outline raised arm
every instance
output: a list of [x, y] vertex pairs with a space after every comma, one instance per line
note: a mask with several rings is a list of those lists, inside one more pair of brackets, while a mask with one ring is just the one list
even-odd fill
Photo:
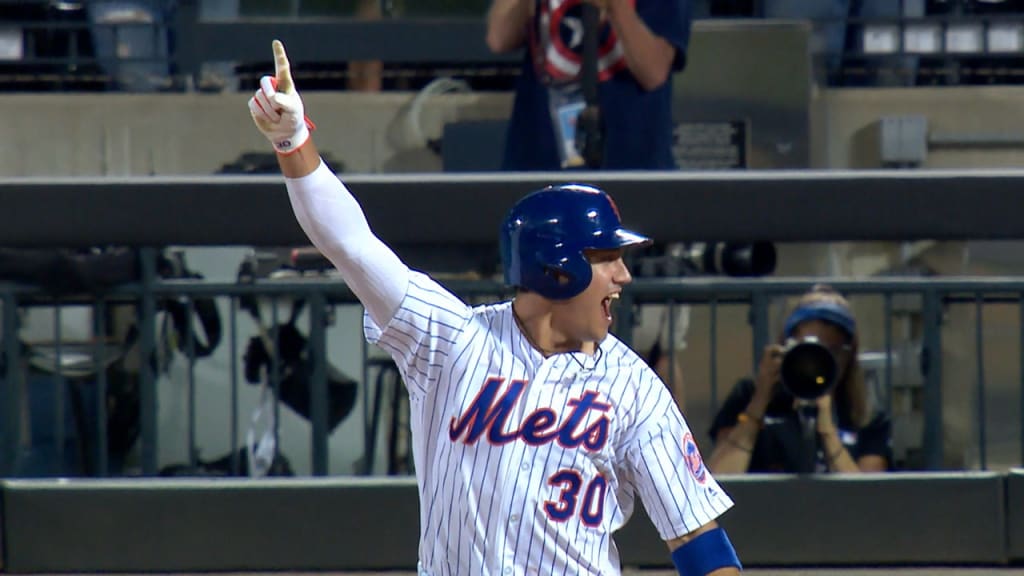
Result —
[[321, 158], [311, 136], [313, 125], [305, 116], [303, 103], [296, 90], [290, 72], [290, 65], [282, 44], [275, 39], [273, 46], [275, 61], [275, 77], [266, 76], [261, 79], [261, 87], [249, 101], [250, 112], [256, 125], [274, 146], [280, 167], [285, 177], [290, 200], [296, 219], [315, 247], [336, 266], [344, 280], [367, 309], [370, 316], [378, 326], [386, 326], [394, 315], [406, 293], [409, 280], [409, 270], [393, 251], [373, 234], [357, 201]]

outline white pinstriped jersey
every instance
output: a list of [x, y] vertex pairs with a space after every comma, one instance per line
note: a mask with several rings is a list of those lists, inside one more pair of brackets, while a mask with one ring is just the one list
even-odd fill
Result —
[[732, 503], [703, 464], [688, 427], [664, 384], [639, 356], [610, 334], [592, 357], [582, 353], [557, 354], [547, 358], [534, 349], [519, 330], [509, 302], [471, 308], [424, 274], [411, 271], [407, 293], [391, 322], [382, 329], [364, 314], [366, 338], [389, 352], [398, 365], [410, 394], [414, 457], [420, 494], [420, 573], [436, 576], [475, 574], [611, 575], [620, 572], [618, 552], [610, 535], [630, 518], [638, 494], [663, 540], [689, 533], [721, 515]]

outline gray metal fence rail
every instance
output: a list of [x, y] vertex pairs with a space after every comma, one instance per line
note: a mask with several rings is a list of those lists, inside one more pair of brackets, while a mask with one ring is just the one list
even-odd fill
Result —
[[[147, 359], [155, 352], [157, 303], [166, 297], [183, 298], [191, 311], [196, 298], [210, 297], [231, 299], [227, 332], [231, 358], [231, 443], [233, 455], [238, 446], [237, 300], [242, 296], [301, 297], [308, 302], [310, 318], [310, 347], [313, 366], [311, 388], [311, 428], [312, 474], [328, 474], [326, 319], [331, 305], [356, 302], [345, 285], [336, 280], [259, 280], [251, 283], [213, 282], [201, 280], [161, 280], [155, 275], [155, 249], [143, 249], [143, 281], [115, 287], [93, 297], [77, 300], [93, 307], [95, 335], [103, 335], [105, 311], [110, 305], [131, 302], [138, 306], [139, 356]], [[883, 298], [886, 356], [885, 377], [886, 399], [890, 402], [892, 387], [892, 298], [904, 295], [920, 296], [923, 322], [924, 428], [922, 440], [925, 468], [935, 470], [943, 467], [942, 418], [943, 405], [941, 360], [943, 308], [951, 303], [973, 304], [979, 312], [987, 304], [1011, 302], [1019, 306], [1024, 320], [1024, 278], [982, 277], [976, 278], [925, 278], [827, 279], [831, 285], [850, 296], [877, 295]], [[729, 305], [749, 306], [754, 357], [772, 337], [768, 309], [777, 298], [799, 294], [822, 278], [785, 278], [733, 279], [714, 277], [691, 277], [678, 279], [640, 279], [627, 289], [617, 322], [619, 327], [631, 326], [631, 305], [638, 301], [709, 306], [710, 312], [712, 409], [722, 396], [716, 372], [717, 309]], [[29, 286], [0, 284], [0, 299], [3, 303], [4, 381], [0, 403], [4, 407], [1, 469], [6, 477], [19, 475], [18, 438], [23, 416], [20, 412], [22, 383], [17, 315], [19, 307], [68, 303], [72, 300], [56, 300]], [[140, 422], [141, 468], [144, 476], [158, 473], [158, 448], [156, 375], [148, 362], [140, 363]], [[975, 346], [978, 354], [974, 414], [978, 428], [980, 466], [986, 468], [985, 393], [986, 377], [981, 315], [975, 323]], [[468, 301], [508, 295], [506, 288], [491, 281], [449, 281], [446, 285]], [[189, 455], [194, 464], [195, 444], [195, 404], [194, 343], [190, 334], [185, 344], [189, 363], [187, 374], [188, 398]], [[105, 418], [98, 418], [97, 476], [109, 474], [104, 446], [107, 435]], [[371, 460], [375, 433], [365, 429], [366, 459]], [[55, 414], [61, 414], [67, 400], [57, 385]], [[365, 425], [373, 421], [370, 411], [382, 408], [363, 401]], [[59, 312], [55, 318], [56, 354], [61, 356]], [[102, 365], [103, 350], [98, 340], [93, 349], [96, 366]], [[63, 438], [63, 420], [58, 417], [53, 423], [55, 438]], [[277, 366], [271, 366], [271, 384], [276, 389], [281, 379]], [[97, 375], [97, 387], [102, 392], [107, 385], [102, 370]], [[370, 383], [364, 368], [363, 395], [368, 398]], [[1024, 425], [1020, 433], [1021, 451], [1020, 463], [1024, 463]], [[1020, 355], [1024, 359], [1024, 321], [1021, 325]], [[1019, 409], [1020, 420], [1024, 422], [1024, 398]], [[630, 330], [617, 330], [628, 342]], [[95, 408], [102, 416], [104, 408], [102, 399]]]

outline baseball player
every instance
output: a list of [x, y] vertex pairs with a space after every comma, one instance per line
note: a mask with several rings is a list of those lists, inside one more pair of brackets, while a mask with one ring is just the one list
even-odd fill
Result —
[[596, 188], [579, 185], [553, 186], [526, 196], [513, 207], [501, 227], [500, 237], [506, 280], [518, 289], [514, 300], [471, 308], [425, 274], [411, 270], [371, 231], [357, 201], [320, 158], [281, 43], [273, 41], [276, 77], [264, 77], [249, 106], [254, 122], [275, 147], [296, 218], [315, 246], [331, 260], [365, 308], [365, 337], [389, 352], [401, 371], [410, 399], [415, 466], [420, 496], [419, 575], [620, 574], [619, 554], [611, 535], [630, 518], [639, 495], [681, 575], [738, 575], [741, 563], [716, 519], [733, 504], [705, 467], [691, 433], [665, 386], [640, 357], [609, 333], [613, 306], [631, 277], [621, 257], [624, 249], [650, 241], [621, 227], [619, 213], [609, 196]]

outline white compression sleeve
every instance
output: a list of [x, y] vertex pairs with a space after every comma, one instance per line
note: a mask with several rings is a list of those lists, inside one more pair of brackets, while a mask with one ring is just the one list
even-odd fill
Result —
[[297, 179], [285, 178], [290, 201], [298, 222], [313, 244], [339, 271], [343, 279], [366, 308], [370, 316], [378, 326], [385, 327], [395, 314], [406, 293], [409, 279], [409, 269], [392, 250], [373, 234], [357, 201], [322, 159], [319, 167], [309, 175]]

